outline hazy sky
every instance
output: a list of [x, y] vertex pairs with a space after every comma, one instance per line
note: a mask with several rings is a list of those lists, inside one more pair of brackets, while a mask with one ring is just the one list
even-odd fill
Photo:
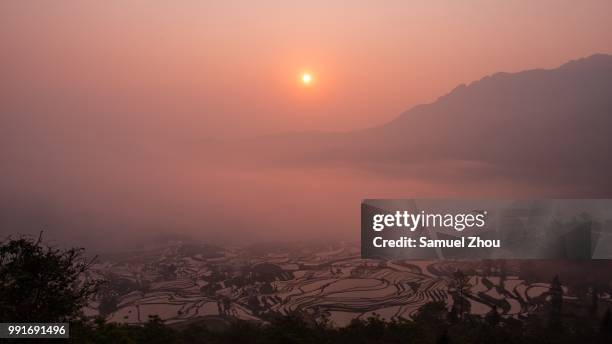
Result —
[[[431, 170], [441, 170], [453, 175], [453, 180], [414, 179], [412, 174], [390, 176], [353, 167], [304, 167], [304, 157], [285, 144], [277, 144], [282, 152], [295, 155], [295, 168], [279, 168], [261, 160], [250, 166], [216, 166], [211, 157], [218, 151], [207, 137], [240, 137], [287, 131], [322, 130], [345, 131], [387, 123], [412, 106], [433, 101], [457, 86], [500, 71], [514, 72], [534, 68], [555, 68], [569, 60], [597, 53], [612, 53], [612, 1], [322, 1], [152, 1], [49, 1], [1, 0], [0, 9], [0, 234], [37, 233], [43, 228], [52, 237], [76, 244], [124, 243], [124, 237], [147, 237], [157, 233], [188, 233], [210, 238], [290, 238], [331, 236], [358, 239], [359, 205], [362, 198], [454, 196], [559, 196], [560, 190], [541, 184], [521, 186], [522, 180], [484, 179], [439, 163], [408, 168], [429, 177]], [[300, 72], [311, 71], [315, 81], [307, 88], [299, 82]]]
[[[2, 116], [18, 116], [25, 126], [40, 125], [64, 134], [83, 124], [109, 128], [115, 136], [142, 130], [161, 136], [199, 137], [247, 135], [289, 130], [348, 130], [384, 123], [414, 105], [432, 101], [461, 83], [472, 81], [494, 72], [556, 67], [566, 61], [598, 52], [612, 53], [612, 1], [384, 1], [306, 1], [301, 3], [282, 1], [7, 1], [0, 2], [0, 95]], [[306, 69], [313, 72], [316, 84], [306, 89], [297, 82], [299, 73]]]

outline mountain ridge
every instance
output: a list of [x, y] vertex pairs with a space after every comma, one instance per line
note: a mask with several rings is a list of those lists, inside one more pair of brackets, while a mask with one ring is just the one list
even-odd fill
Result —
[[[394, 119], [379, 126], [343, 133], [327, 133], [315, 132], [270, 136], [235, 145], [230, 154], [253, 162], [300, 167], [309, 166], [348, 165], [375, 170], [384, 165], [387, 172], [397, 176], [415, 177], [415, 166], [436, 166], [450, 171], [458, 177], [475, 173], [492, 177], [503, 176], [510, 179], [585, 184], [605, 193], [612, 192], [612, 184], [607, 177], [612, 168], [608, 150], [612, 145], [612, 55], [596, 54], [585, 58], [570, 61], [555, 69], [535, 69], [514, 73], [496, 73], [455, 89], [431, 103], [418, 105], [404, 112]], [[427, 177], [427, 172], [422, 172], [416, 177]]]

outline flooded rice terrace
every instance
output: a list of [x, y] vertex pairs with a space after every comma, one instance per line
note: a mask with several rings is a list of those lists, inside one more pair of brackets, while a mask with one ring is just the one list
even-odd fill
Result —
[[[411, 318], [423, 304], [433, 301], [444, 301], [450, 308], [458, 294], [453, 292], [458, 269], [467, 276], [462, 297], [469, 302], [470, 313], [483, 315], [494, 309], [507, 316], [520, 316], [535, 312], [545, 304], [549, 295], [550, 279], [528, 282], [521, 278], [521, 263], [516, 261], [420, 261], [360, 260], [358, 244], [300, 244], [258, 245], [243, 247], [223, 247], [176, 242], [162, 247], [101, 257], [94, 266], [91, 275], [109, 280], [96, 300], [85, 310], [88, 315], [101, 315], [114, 322], [133, 323], [146, 322], [150, 316], [157, 315], [168, 324], [199, 319], [238, 319], [264, 321], [275, 315], [299, 314], [317, 321], [327, 319], [337, 326], [346, 326], [352, 319], [369, 317], [376, 314], [384, 319]], [[564, 299], [570, 302], [580, 299], [564, 286]], [[600, 300], [607, 303], [611, 300], [608, 293], [600, 291]]]

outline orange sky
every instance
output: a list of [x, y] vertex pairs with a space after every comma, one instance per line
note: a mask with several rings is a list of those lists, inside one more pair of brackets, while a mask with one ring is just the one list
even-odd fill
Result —
[[[334, 237], [358, 238], [359, 206], [362, 198], [456, 196], [560, 196], [558, 185], [537, 185], [508, 177], [477, 178], [451, 170], [456, 179], [417, 178], [438, 165], [414, 166], [414, 173], [400, 178], [384, 170], [301, 165], [281, 167], [258, 161], [247, 166], [221, 165], [213, 157], [226, 153], [203, 138], [249, 136], [282, 131], [349, 130], [385, 123], [416, 104], [430, 102], [459, 85], [499, 71], [515, 72], [533, 68], [554, 68], [567, 61], [597, 53], [612, 53], [612, 1], [348, 1], [344, 2], [316, 1], [298, 2], [232, 1], [38, 1], [4, 0], [0, 2], [0, 213], [5, 225], [0, 231], [39, 232], [83, 243], [122, 242], [124, 237], [168, 232], [196, 234], [203, 237], [256, 238]], [[314, 84], [305, 88], [298, 79], [304, 69], [313, 72]]]
[[[566, 61], [598, 52], [612, 53], [612, 1], [426, 1], [346, 2], [310, 1], [300, 4], [284, 1], [187, 1], [148, 1], [1, 1], [0, 6], [0, 69], [3, 113], [32, 117], [46, 125], [57, 125], [59, 132], [66, 133], [74, 121], [108, 126], [116, 133], [130, 126], [162, 136], [173, 135], [190, 138], [213, 136], [241, 136], [289, 130], [348, 130], [384, 123], [414, 105], [432, 101], [461, 83], [472, 81], [493, 72], [555, 67]], [[317, 78], [315, 87], [303, 88], [298, 83], [298, 74], [305, 69], [311, 70]]]

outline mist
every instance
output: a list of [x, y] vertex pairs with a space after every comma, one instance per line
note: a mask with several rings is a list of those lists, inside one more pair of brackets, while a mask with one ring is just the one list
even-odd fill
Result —
[[[486, 86], [472, 98], [454, 87], [500, 71], [515, 72], [537, 68], [555, 68], [573, 58], [611, 51], [610, 1], [575, 4], [548, 2], [495, 5], [483, 0], [468, 4], [424, 4], [398, 3], [387, 6], [365, 3], [346, 4], [313, 1], [306, 4], [184, 2], [180, 7], [156, 1], [96, 4], [66, 1], [59, 3], [3, 1], [0, 9], [0, 235], [36, 234], [43, 230], [48, 239], [72, 245], [113, 248], [132, 246], [171, 235], [217, 242], [319, 239], [358, 240], [359, 203], [365, 198], [444, 197], [605, 197], [610, 191], [607, 157], [610, 98], [607, 63], [593, 73], [552, 81], [572, 91], [525, 103], [523, 98], [503, 98], [505, 90], [521, 88], [510, 84]], [[537, 145], [543, 134], [529, 132], [530, 147], [516, 131], [497, 126], [506, 118], [516, 118], [514, 108], [529, 109], [519, 121], [524, 124], [546, 111], [546, 120], [533, 121], [544, 133], [558, 110], [569, 109], [546, 147]], [[455, 130], [447, 124], [473, 115], [490, 125], [481, 131]], [[303, 69], [313, 70], [317, 87], [304, 88], [295, 80]], [[497, 144], [475, 146], [483, 135], [492, 138], [504, 132]], [[569, 135], [584, 112], [590, 119], [581, 123], [581, 138]], [[579, 80], [590, 80], [594, 98], [587, 98]], [[565, 144], [563, 137], [580, 149], [551, 149]], [[529, 91], [542, 96], [546, 82]], [[421, 104], [431, 104], [423, 117]]]

